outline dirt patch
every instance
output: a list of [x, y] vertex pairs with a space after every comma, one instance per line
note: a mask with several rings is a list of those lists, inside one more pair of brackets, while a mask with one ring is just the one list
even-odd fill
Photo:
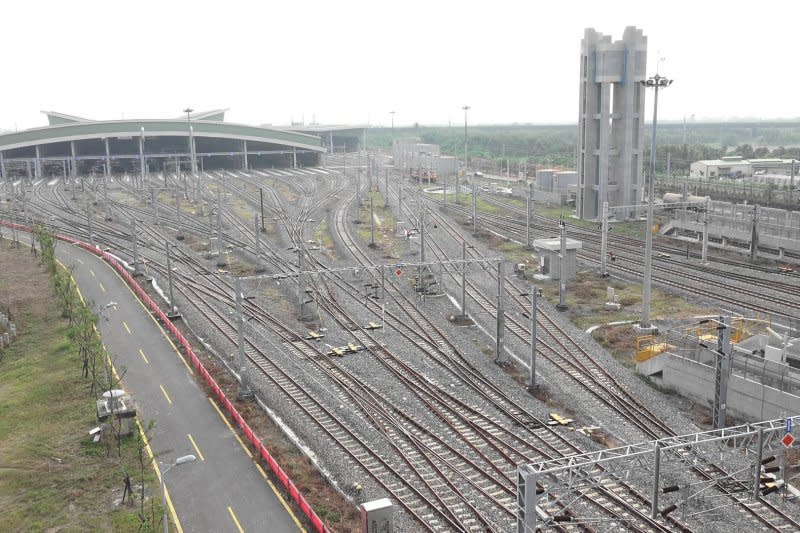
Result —
[[31, 271], [41, 269], [40, 261], [29, 252], [30, 247], [21, 242], [19, 249], [10, 248], [10, 241], [2, 239], [0, 243], [0, 265], [9, 265], [15, 268], [9, 268], [3, 267], [3, 275], [0, 281], [0, 309], [16, 324], [18, 333], [22, 335], [26, 331], [29, 315], [41, 316], [53, 307], [53, 300], [47, 276], [31, 276]]
[[599, 328], [594, 331], [592, 337], [596, 340], [626, 366], [630, 367], [634, 366], [632, 354], [634, 354], [636, 349], [636, 337], [630, 324], [623, 324], [625, 325], [610, 326]]

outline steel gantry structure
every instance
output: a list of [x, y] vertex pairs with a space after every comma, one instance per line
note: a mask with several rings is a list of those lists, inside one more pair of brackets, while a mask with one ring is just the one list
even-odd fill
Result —
[[[531, 533], [540, 528], [562, 522], [579, 523], [596, 523], [599, 518], [582, 515], [579, 507], [583, 495], [608, 483], [622, 479], [649, 480], [651, 486], [650, 519], [663, 518], [680, 508], [685, 516], [712, 512], [733, 504], [734, 500], [708, 505], [708, 501], [716, 496], [725, 498], [732, 493], [742, 501], [761, 498], [760, 488], [765, 488], [764, 495], [784, 484], [762, 477], [763, 465], [772, 463], [776, 457], [764, 455], [779, 447], [793, 425], [800, 423], [800, 414], [790, 417], [678, 436], [569, 456], [519, 466], [517, 480], [517, 533]], [[690, 476], [688, 471], [702, 469], [705, 475], [701, 478]], [[713, 487], [728, 487], [725, 494], [711, 494]], [[728, 464], [732, 467], [722, 470], [714, 465]], [[697, 504], [700, 499], [707, 505]], [[732, 457], [740, 454], [738, 461]]]

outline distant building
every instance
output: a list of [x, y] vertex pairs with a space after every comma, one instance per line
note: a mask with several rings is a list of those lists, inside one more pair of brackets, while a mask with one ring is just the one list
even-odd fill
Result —
[[[727, 156], [716, 160], [703, 160], [694, 162], [690, 166], [690, 177], [705, 179], [727, 178], [732, 179], [768, 175], [776, 175], [789, 176], [792, 172], [793, 159], [768, 158], [760, 159], [745, 159], [740, 156]], [[794, 161], [795, 175], [800, 167], [800, 162]]]
[[366, 150], [366, 133], [369, 125], [334, 125], [312, 124], [293, 124], [286, 130], [320, 137], [323, 145], [329, 153], [338, 153], [355, 152]]
[[[577, 215], [583, 219], [596, 219], [601, 214], [603, 201], [607, 201], [610, 206], [631, 206], [639, 202], [643, 185], [642, 164], [644, 89], [639, 82], [646, 78], [647, 39], [639, 29], [627, 26], [620, 41], [612, 41], [610, 36], [601, 34], [590, 28], [586, 29], [581, 45], [580, 69], [579, 134], [577, 201]], [[616, 213], [623, 218], [626, 213]]]
[[539, 169], [536, 172], [536, 186], [537, 190], [545, 192], [551, 192], [564, 193], [570, 191], [574, 192], [577, 182], [577, 172], [573, 170]]
[[439, 145], [434, 144], [422, 143], [417, 139], [400, 139], [393, 142], [392, 154], [395, 168], [416, 173], [423, 171], [431, 172], [436, 176], [444, 178], [455, 175], [458, 169], [458, 162], [454, 156], [441, 156]]
[[191, 114], [168, 119], [93, 120], [53, 111], [45, 111], [49, 122], [48, 126], [0, 134], [0, 179], [24, 177], [30, 179], [91, 174], [138, 174], [144, 177], [147, 172], [193, 172], [206, 170], [314, 166], [325, 151], [320, 137], [297, 132], [224, 122], [225, 108]]

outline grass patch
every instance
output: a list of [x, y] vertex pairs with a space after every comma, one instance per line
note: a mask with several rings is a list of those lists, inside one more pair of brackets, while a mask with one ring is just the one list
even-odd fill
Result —
[[478, 211], [493, 214], [504, 214], [505, 209], [481, 199], [479, 195], [476, 201], [476, 208]]
[[273, 180], [272, 186], [283, 198], [286, 202], [290, 203], [295, 202], [299, 198], [297, 194], [295, 194], [291, 187], [285, 183], [275, 180]]
[[319, 225], [315, 228], [314, 235], [313, 239], [320, 244], [320, 247], [328, 251], [333, 250], [334, 246], [333, 240], [330, 234], [329, 227], [327, 220], [322, 220]]
[[588, 222], [590, 226], [596, 227], [596, 222], [586, 221], [579, 219], [568, 218], [575, 212], [571, 207], [542, 207], [537, 204], [537, 205], [533, 212], [537, 215], [558, 220], [562, 214], [568, 219], [570, 224], [580, 225], [584, 223]]
[[386, 250], [393, 249], [396, 240], [394, 234], [395, 221], [391, 209], [384, 207], [384, 201], [382, 195], [376, 191], [368, 192], [362, 197], [359, 212], [359, 224], [357, 224], [356, 232], [359, 239], [368, 244], [371, 240], [370, 211], [370, 197], [372, 198], [373, 204], [373, 212], [376, 218], [374, 229], [375, 231], [375, 243], [377, 247]]
[[[87, 431], [97, 424], [94, 399], [89, 390], [89, 381], [80, 378], [81, 360], [74, 345], [66, 338], [67, 324], [53, 304], [54, 297], [46, 273], [26, 251], [14, 251], [0, 245], [0, 282], [4, 295], [15, 286], [8, 281], [22, 275], [26, 279], [25, 298], [12, 298], [16, 316], [24, 317], [18, 340], [5, 351], [0, 367], [0, 455], [2, 462], [0, 481], [0, 531], [140, 531], [137, 508], [119, 504], [125, 472], [129, 472], [135, 490], [139, 480], [135, 438], [124, 438], [120, 458], [114, 451], [107, 455], [106, 445], [92, 443]], [[152, 495], [154, 473], [149, 466], [145, 471], [146, 495]], [[145, 511], [149, 516], [151, 503], [159, 506], [157, 497], [146, 502]], [[157, 506], [154, 515], [161, 516]]]
[[513, 264], [526, 264], [528, 268], [532, 268], [536, 265], [530, 250], [526, 250], [525, 246], [510, 240], [505, 240], [495, 237], [489, 239], [488, 245], [490, 249], [501, 252], [505, 259]]

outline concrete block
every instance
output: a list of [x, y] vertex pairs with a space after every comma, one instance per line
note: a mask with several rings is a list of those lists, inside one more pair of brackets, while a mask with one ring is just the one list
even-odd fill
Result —
[[9, 332], [11, 339], [15, 339], [17, 332], [15, 323], [11, 322], [8, 327], [9, 328]]
[[6, 347], [10, 345], [10, 337], [8, 333], [4, 333], [3, 336], [3, 341]]
[[641, 363], [637, 363], [636, 368], [637, 372], [646, 376], [653, 376], [651, 375], [662, 373], [669, 360], [670, 354], [666, 352], [655, 356]]

